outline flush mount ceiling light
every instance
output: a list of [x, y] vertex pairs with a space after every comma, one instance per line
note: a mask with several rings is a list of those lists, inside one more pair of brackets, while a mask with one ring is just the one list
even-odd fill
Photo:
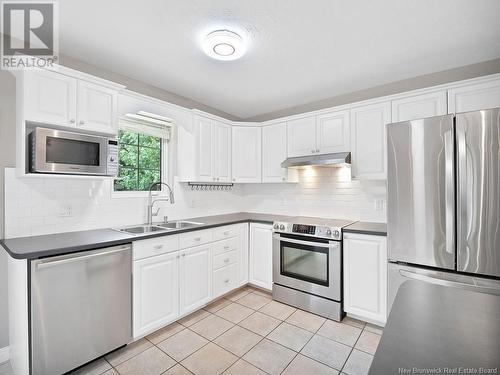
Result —
[[209, 56], [215, 59], [227, 61], [231, 60], [235, 60], [243, 56], [246, 51], [245, 43], [242, 37], [236, 33], [228, 30], [218, 30], [210, 33], [206, 36], [203, 42], [203, 51]]

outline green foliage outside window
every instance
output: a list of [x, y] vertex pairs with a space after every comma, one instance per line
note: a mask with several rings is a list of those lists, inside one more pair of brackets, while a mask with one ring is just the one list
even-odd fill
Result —
[[[150, 186], [154, 182], [161, 181], [161, 166], [162, 140], [161, 138], [123, 130], [119, 130], [119, 169], [118, 178], [114, 184], [114, 191], [148, 191]], [[160, 190], [159, 186], [156, 190]]]

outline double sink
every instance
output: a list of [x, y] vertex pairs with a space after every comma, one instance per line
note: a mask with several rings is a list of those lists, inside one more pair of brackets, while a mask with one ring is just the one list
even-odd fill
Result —
[[177, 221], [173, 221], [160, 224], [148, 225], [144, 225], [134, 226], [115, 229], [118, 231], [136, 235], [165, 231], [175, 230], [182, 229], [186, 229], [204, 225], [203, 223], [188, 221], [179, 220]]

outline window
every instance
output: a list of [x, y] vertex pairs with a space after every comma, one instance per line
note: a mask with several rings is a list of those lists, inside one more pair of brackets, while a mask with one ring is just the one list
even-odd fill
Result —
[[126, 129], [119, 130], [119, 170], [118, 177], [114, 183], [114, 191], [148, 191], [151, 184], [154, 182], [162, 181], [162, 164], [163, 138], [157, 136], [149, 135]]

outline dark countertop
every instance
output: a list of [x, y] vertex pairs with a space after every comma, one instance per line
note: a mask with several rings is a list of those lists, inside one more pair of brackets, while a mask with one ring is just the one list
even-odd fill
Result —
[[1, 240], [0, 245], [3, 246], [10, 256], [17, 259], [33, 259], [100, 248], [119, 245], [142, 239], [175, 234], [211, 228], [219, 226], [248, 222], [265, 223], [271, 223], [276, 220], [284, 220], [288, 216], [240, 212], [239, 213], [183, 219], [203, 223], [202, 225], [191, 228], [165, 231], [138, 235], [133, 235], [111, 229], [101, 229], [71, 232], [29, 237], [25, 237]]
[[479, 369], [495, 368], [500, 369], [500, 296], [470, 291], [448, 286], [436, 285], [420, 281], [411, 280], [403, 283], [399, 289], [368, 375], [414, 374], [413, 368], [424, 369], [443, 369], [436, 374], [445, 373], [445, 368], [454, 369], [459, 373], [460, 369], [475, 369], [479, 372], [461, 372], [465, 373], [480, 373]]
[[342, 229], [346, 233], [355, 233], [373, 235], [378, 235], [387, 236], [387, 223], [367, 222], [363, 222], [359, 221], [345, 227]]

